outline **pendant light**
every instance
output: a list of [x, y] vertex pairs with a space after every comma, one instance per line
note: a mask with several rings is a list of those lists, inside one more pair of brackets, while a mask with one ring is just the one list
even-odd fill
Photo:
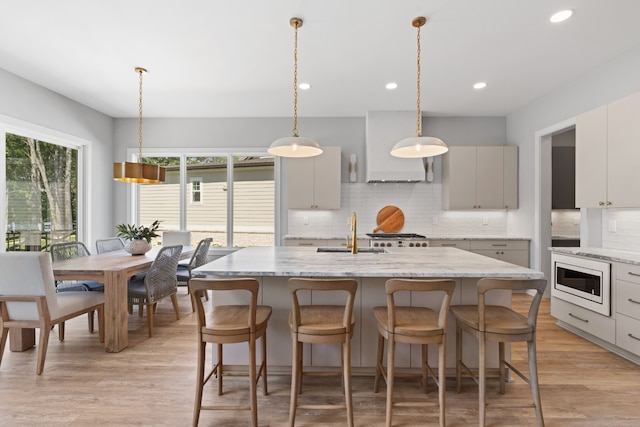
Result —
[[303, 20], [299, 18], [290, 18], [290, 25], [295, 29], [294, 48], [294, 79], [293, 83], [294, 95], [294, 105], [293, 128], [292, 136], [281, 138], [273, 142], [267, 151], [270, 154], [283, 157], [312, 157], [322, 154], [323, 151], [319, 145], [314, 139], [306, 137], [301, 137], [298, 135], [297, 122], [297, 107], [298, 93], [297, 70], [297, 57], [298, 35], [298, 28], [302, 26]]
[[144, 159], [142, 155], [142, 110], [143, 94], [142, 87], [143, 75], [147, 70], [141, 67], [136, 67], [135, 70], [139, 75], [139, 115], [138, 122], [139, 126], [138, 145], [139, 150], [137, 162], [118, 162], [114, 163], [114, 170], [113, 174], [114, 180], [131, 183], [144, 184], [153, 184], [165, 182], [165, 168], [154, 164], [144, 163]]
[[426, 22], [426, 18], [422, 17], [417, 17], [412, 21], [412, 25], [417, 28], [417, 103], [416, 136], [404, 139], [395, 144], [391, 151], [392, 156], [404, 158], [420, 158], [436, 156], [447, 152], [448, 148], [444, 142], [439, 138], [422, 136], [421, 123], [422, 120], [420, 102], [421, 94], [420, 86], [421, 70], [420, 53], [421, 55], [420, 42], [420, 29]]

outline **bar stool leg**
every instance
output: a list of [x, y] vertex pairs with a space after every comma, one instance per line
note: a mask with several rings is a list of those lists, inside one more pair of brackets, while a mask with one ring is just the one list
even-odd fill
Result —
[[267, 374], [266, 351], [267, 347], [266, 338], [266, 331], [261, 338], [261, 363], [263, 367], [262, 370], [263, 392], [263, 395], [266, 396], [268, 395], [268, 385], [267, 380], [268, 376]]
[[499, 390], [500, 394], [505, 394], [506, 390], [505, 386], [506, 384], [506, 376], [505, 353], [505, 342], [499, 342]]
[[249, 341], [249, 386], [250, 396], [251, 418], [253, 427], [258, 427], [257, 414], [257, 399], [256, 366], [256, 343], [255, 334], [251, 334]]
[[480, 332], [479, 341], [479, 389], [479, 427], [485, 427], [486, 409], [486, 399], [485, 395], [486, 391], [486, 340], [484, 334]]
[[428, 392], [428, 368], [427, 370], [428, 362], [428, 347], [426, 344], [422, 344], [421, 352], [422, 360], [421, 358], [422, 368], [422, 380], [423, 391], [426, 395]]
[[291, 388], [290, 404], [289, 423], [289, 427], [294, 427], [297, 405], [297, 401], [299, 390], [300, 373], [299, 354], [301, 350], [302, 343], [295, 341], [293, 343], [292, 365]]
[[456, 391], [458, 394], [461, 392], [462, 370], [461, 363], [462, 365], [462, 329], [456, 323]]
[[374, 386], [374, 393], [377, 393], [379, 390], [380, 379], [382, 372], [382, 367], [384, 347], [384, 339], [382, 335], [378, 334], [377, 358], [376, 359], [376, 372]]
[[535, 336], [534, 338], [527, 342], [528, 350], [529, 371], [529, 375], [531, 387], [537, 420], [538, 426], [540, 427], [544, 427], [544, 421], [542, 411], [541, 402], [538, 379], [536, 347]]
[[346, 336], [346, 341], [342, 343], [343, 357], [344, 362], [343, 365], [343, 373], [345, 392], [345, 399], [347, 414], [348, 427], [354, 427], [353, 414], [352, 389], [351, 384], [351, 354], [350, 337]]
[[392, 423], [393, 397], [394, 381], [395, 369], [395, 343], [394, 339], [393, 334], [389, 334], [388, 338], [387, 359], [386, 379], [387, 385], [386, 414], [386, 427], [390, 427]]
[[218, 363], [216, 371], [218, 387], [218, 396], [222, 396], [223, 378], [222, 380], [223, 374], [223, 348], [222, 344], [218, 344], [217, 349]]
[[204, 368], [205, 360], [206, 342], [200, 341], [198, 345], [198, 362], [197, 371], [196, 394], [193, 419], [193, 427], [197, 427], [198, 426], [201, 407], [204, 383]]
[[445, 402], [446, 380], [446, 339], [444, 336], [441, 343], [438, 346], [439, 353], [438, 380], [439, 406], [439, 411], [440, 427], [445, 427]]

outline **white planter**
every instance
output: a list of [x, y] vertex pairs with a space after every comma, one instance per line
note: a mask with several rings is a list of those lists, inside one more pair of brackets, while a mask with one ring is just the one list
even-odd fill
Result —
[[147, 241], [142, 239], [135, 240], [125, 241], [125, 250], [133, 255], [143, 255], [151, 249], [151, 245]]

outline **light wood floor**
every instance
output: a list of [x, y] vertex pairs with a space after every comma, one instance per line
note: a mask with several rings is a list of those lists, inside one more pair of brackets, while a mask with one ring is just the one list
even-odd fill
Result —
[[[191, 425], [196, 363], [195, 322], [185, 290], [181, 288], [179, 297], [182, 319], [176, 323], [169, 300], [157, 308], [155, 337], [147, 339], [146, 321], [135, 314], [129, 317], [130, 347], [119, 354], [105, 354], [96, 334], [88, 334], [85, 316], [67, 323], [66, 341], [60, 344], [52, 333], [43, 376], [35, 375], [35, 350], [19, 353], [6, 352], [0, 368], [0, 426], [186, 426]], [[600, 348], [557, 327], [549, 314], [549, 300], [543, 302], [539, 321], [538, 353], [543, 409], [547, 427], [620, 426], [640, 426], [640, 367]], [[259, 426], [286, 426], [288, 414], [290, 378], [285, 375], [269, 375], [270, 396], [263, 397], [259, 391]], [[373, 377], [354, 377], [355, 426], [384, 426], [384, 388], [377, 394], [372, 393]], [[454, 379], [447, 379], [447, 425], [451, 427], [477, 425], [477, 391], [469, 379], [461, 394], [456, 395]], [[535, 426], [535, 417], [532, 409], [489, 409], [487, 418], [488, 426]], [[343, 401], [337, 378], [312, 378], [305, 383], [303, 397], [314, 395], [326, 400]], [[297, 426], [346, 426], [346, 416], [341, 412], [301, 411], [297, 415]], [[407, 409], [394, 415], [394, 426], [437, 426], [436, 410]], [[205, 412], [201, 416], [200, 426], [248, 426], [248, 412]], [[502, 401], [529, 401], [528, 385], [517, 379], [507, 386], [507, 395], [498, 395], [495, 383], [489, 382], [488, 397]], [[223, 400], [227, 402], [246, 401], [247, 384], [245, 378], [226, 378]], [[515, 364], [525, 369], [526, 347], [517, 344], [512, 352]], [[397, 389], [417, 394], [417, 384], [407, 380], [397, 380]], [[215, 381], [206, 387], [205, 402], [215, 402]], [[427, 399], [437, 402], [437, 394], [433, 385]], [[514, 307], [527, 296], [514, 296]]]

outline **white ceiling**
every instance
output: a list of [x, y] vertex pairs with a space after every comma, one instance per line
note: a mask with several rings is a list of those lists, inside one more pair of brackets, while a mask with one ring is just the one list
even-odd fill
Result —
[[[113, 117], [133, 117], [137, 116], [138, 78], [133, 68], [141, 65], [150, 71], [144, 77], [144, 117], [285, 117], [293, 115], [293, 29], [288, 20], [296, 15], [305, 21], [299, 32], [299, 80], [311, 83], [313, 89], [299, 93], [298, 116], [363, 116], [373, 110], [415, 110], [416, 101], [416, 31], [410, 21], [420, 15], [429, 19], [422, 31], [422, 111], [429, 116], [503, 116], [631, 48], [640, 44], [640, 0], [135, 0], [0, 0], [0, 67]], [[548, 19], [553, 12], [567, 7], [576, 10], [573, 18], [562, 24], [551, 24]], [[483, 79], [489, 86], [481, 91], [472, 89], [472, 84]], [[393, 80], [400, 86], [393, 92], [383, 86]]]

